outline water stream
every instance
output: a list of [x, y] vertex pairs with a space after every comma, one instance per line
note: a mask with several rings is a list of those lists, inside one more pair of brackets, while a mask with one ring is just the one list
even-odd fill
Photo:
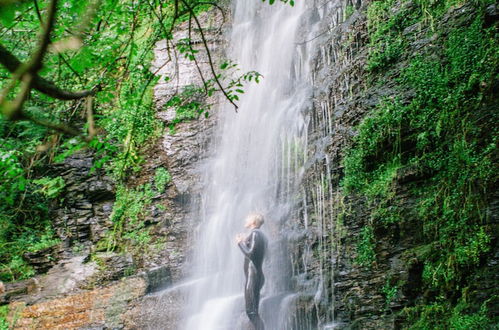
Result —
[[200, 204], [195, 206], [200, 223], [195, 241], [195, 253], [192, 265], [192, 284], [189, 288], [184, 329], [190, 330], [231, 329], [244, 329], [246, 320], [243, 297], [244, 276], [243, 271], [243, 257], [234, 240], [236, 234], [244, 231], [244, 219], [248, 213], [257, 212], [264, 214], [266, 222], [262, 229], [269, 239], [270, 245], [264, 268], [266, 282], [262, 291], [261, 314], [268, 329], [286, 329], [296, 328], [296, 322], [290, 314], [291, 306], [297, 300], [297, 294], [292, 291], [291, 266], [287, 245], [286, 224], [294, 207], [300, 202], [298, 186], [306, 159], [308, 118], [306, 113], [311, 107], [311, 98], [309, 56], [313, 42], [302, 43], [312, 31], [310, 3], [298, 0], [294, 7], [278, 2], [271, 6], [258, 0], [240, 0], [233, 3], [233, 24], [229, 40], [228, 57], [240, 65], [242, 71], [256, 70], [265, 77], [260, 83], [247, 85], [239, 103], [239, 110], [237, 114], [229, 104], [219, 108], [220, 118], [214, 144], [211, 151], [212, 156], [205, 166], [204, 188]]

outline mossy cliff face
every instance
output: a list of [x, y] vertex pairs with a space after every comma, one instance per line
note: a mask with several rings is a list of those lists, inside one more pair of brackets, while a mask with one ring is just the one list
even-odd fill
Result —
[[341, 13], [323, 17], [324, 26], [332, 31], [323, 35], [316, 58], [314, 84], [317, 90], [311, 115], [309, 161], [302, 193], [305, 202], [297, 215], [307, 233], [304, 245], [297, 241], [296, 254], [295, 273], [307, 273], [303, 288], [310, 284], [319, 289], [313, 294], [318, 324], [336, 323], [340, 327], [365, 328], [488, 328], [497, 321], [499, 293], [496, 287], [498, 270], [497, 231], [497, 128], [498, 48], [497, 27], [498, 10], [493, 1], [406, 1], [385, 0], [379, 1], [335, 2], [341, 6]]

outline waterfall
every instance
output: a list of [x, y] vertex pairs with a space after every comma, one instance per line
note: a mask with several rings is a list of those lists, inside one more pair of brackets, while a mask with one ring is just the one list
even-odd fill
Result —
[[248, 84], [240, 100], [237, 113], [228, 103], [220, 107], [218, 129], [210, 152], [211, 156], [205, 165], [204, 186], [200, 203], [195, 206], [198, 224], [192, 266], [192, 277], [186, 307], [184, 328], [189, 330], [240, 329], [245, 327], [246, 317], [244, 310], [243, 289], [244, 285], [243, 256], [235, 242], [235, 234], [243, 232], [244, 219], [250, 212], [259, 212], [265, 216], [265, 223], [262, 229], [270, 241], [264, 268], [266, 281], [262, 291], [260, 314], [269, 329], [295, 328], [296, 323], [289, 311], [297, 296], [293, 292], [291, 280], [292, 270], [287, 244], [286, 226], [293, 220], [289, 218], [293, 209], [301, 200], [298, 192], [300, 179], [306, 159], [308, 118], [307, 111], [311, 108], [312, 92], [309, 75], [309, 58], [313, 42], [305, 42], [312, 26], [312, 11], [303, 0], [297, 0], [294, 7], [278, 2], [273, 5], [257, 0], [240, 0], [233, 3], [233, 24], [229, 40], [228, 57], [239, 65], [243, 71], [256, 70], [264, 76], [259, 84]]

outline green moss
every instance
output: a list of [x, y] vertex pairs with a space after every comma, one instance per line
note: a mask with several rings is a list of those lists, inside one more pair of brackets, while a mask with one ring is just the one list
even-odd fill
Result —
[[372, 227], [368, 225], [362, 228], [357, 246], [357, 256], [355, 260], [358, 264], [365, 267], [370, 268], [376, 260], [375, 247], [375, 239]]
[[471, 304], [463, 296], [454, 307], [450, 303], [443, 300], [435, 303], [408, 308], [405, 308], [402, 313], [409, 321], [410, 325], [407, 329], [421, 330], [438, 329], [454, 329], [458, 330], [476, 329], [478, 330], [495, 329], [495, 322], [488, 317], [490, 299], [483, 302], [476, 307]]
[[150, 229], [146, 227], [145, 219], [148, 215], [154, 194], [150, 184], [147, 184], [133, 189], [122, 186], [118, 187], [113, 211], [110, 217], [113, 224], [113, 229], [108, 232], [106, 236], [98, 245], [99, 249], [104, 249], [108, 251], [132, 252], [138, 255], [145, 253], [148, 249], [148, 245], [152, 239], [150, 235]]
[[163, 193], [165, 189], [167, 184], [171, 181], [171, 176], [169, 172], [164, 168], [160, 167], [156, 169], [155, 174], [154, 181], [155, 187], [158, 192]]
[[[499, 52], [497, 33], [494, 28], [484, 28], [482, 14], [484, 5], [491, 1], [473, 1], [478, 6], [475, 18], [470, 25], [439, 34], [439, 20], [457, 1], [418, 1], [414, 3], [402, 2], [394, 12], [395, 1], [373, 1], [368, 10], [368, 21], [370, 44], [368, 67], [374, 79], [381, 79], [381, 69], [386, 71], [392, 63], [407, 61], [395, 81], [400, 94], [412, 96], [408, 99], [386, 98], [358, 125], [358, 133], [344, 159], [345, 175], [342, 182], [345, 193], [366, 196], [370, 209], [373, 228], [402, 221], [404, 216], [418, 217], [426, 249], [423, 272], [424, 289], [427, 293], [427, 301], [410, 321], [415, 328], [424, 329], [428, 321], [438, 319], [435, 328], [447, 328], [452, 321], [452, 327], [461, 328], [481, 322], [483, 314], [464, 316], [448, 312], [450, 304], [447, 300], [435, 301], [436, 297], [460, 297], [460, 290], [491, 248], [491, 230], [486, 224], [487, 198], [497, 180], [498, 167], [493, 155], [497, 152], [498, 118], [495, 86], [498, 82]], [[429, 27], [438, 37], [430, 56], [422, 51], [413, 55], [404, 38], [403, 30], [413, 24]], [[400, 173], [408, 170], [421, 180], [407, 184], [409, 197], [417, 202], [412, 210], [402, 209], [396, 190]], [[358, 251], [364, 264], [376, 258], [371, 253], [376, 238], [372, 229], [364, 229], [359, 239]]]

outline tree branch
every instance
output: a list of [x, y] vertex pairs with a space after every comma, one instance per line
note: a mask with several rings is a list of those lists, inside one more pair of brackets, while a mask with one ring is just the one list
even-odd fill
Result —
[[[42, 93], [54, 98], [62, 100], [72, 100], [82, 98], [95, 93], [95, 91], [91, 90], [80, 91], [74, 92], [63, 90], [58, 87], [52, 82], [35, 74], [32, 84], [32, 87]], [[18, 59], [2, 45], [0, 43], [0, 62], [7, 70], [13, 74], [19, 70], [22, 65], [21, 61]]]
[[191, 14], [195, 21], [199, 29], [199, 33], [205, 49], [207, 54], [209, 65], [214, 79], [216, 83], [220, 90], [228, 101], [235, 107], [236, 113], [238, 108], [237, 104], [233, 101], [227, 93], [219, 80], [214, 67], [214, 63], [212, 59], [211, 53], [209, 49], [207, 41], [204, 35], [203, 29], [199, 21], [199, 20], [194, 11], [185, 0], [181, 0]]
[[[21, 119], [23, 116], [22, 107], [30, 92], [34, 81], [34, 77], [41, 68], [44, 55], [50, 42], [50, 33], [53, 27], [55, 19], [55, 13], [57, 9], [57, 0], [51, 0], [48, 6], [47, 15], [47, 20], [43, 27], [38, 47], [30, 59], [27, 64], [21, 65], [19, 67], [13, 74], [11, 81], [3, 90], [0, 99], [0, 106], [5, 117], [12, 120]], [[8, 101], [8, 95], [14, 88], [18, 80], [21, 82], [21, 91], [18, 93], [13, 101]]]
[[67, 134], [71, 136], [81, 136], [82, 132], [79, 130], [70, 126], [60, 123], [56, 123], [49, 121], [44, 120], [30, 115], [23, 112], [22, 117], [23, 115], [23, 119], [26, 119], [31, 121], [37, 124], [62, 133]]

